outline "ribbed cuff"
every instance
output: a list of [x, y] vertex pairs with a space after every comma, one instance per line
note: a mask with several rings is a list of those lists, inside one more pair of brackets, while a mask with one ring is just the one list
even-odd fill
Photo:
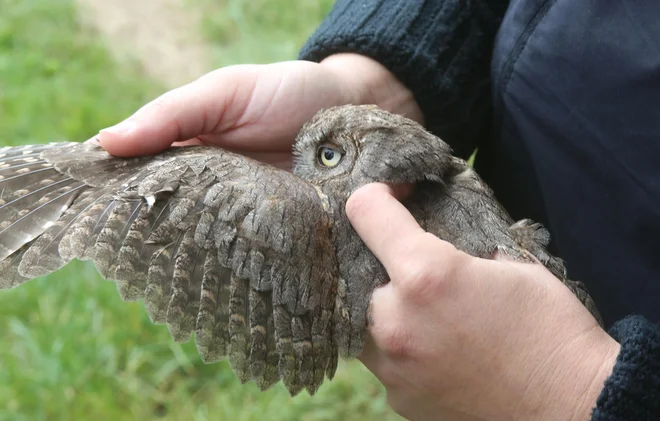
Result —
[[491, 104], [490, 95], [490, 60], [495, 33], [506, 8], [502, 0], [491, 2], [458, 0], [414, 1], [391, 0], [369, 1], [338, 0], [329, 15], [301, 50], [299, 59], [319, 62], [331, 54], [350, 52], [365, 55], [381, 63], [411, 90], [423, 113], [427, 128], [447, 141], [458, 156], [468, 156], [473, 150], [477, 140], [484, 132], [483, 122], [490, 121]]
[[614, 367], [612, 375], [607, 380], [604, 388], [599, 397], [592, 417], [592, 421], [655, 421], [660, 420], [660, 326], [655, 325], [640, 316], [631, 316], [615, 324], [609, 333], [616, 340], [621, 344], [621, 350]]

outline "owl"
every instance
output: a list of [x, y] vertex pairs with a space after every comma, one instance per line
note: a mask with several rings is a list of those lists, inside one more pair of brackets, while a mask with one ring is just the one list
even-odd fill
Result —
[[424, 229], [474, 257], [490, 258], [498, 251], [518, 260], [543, 264], [574, 293], [599, 321], [598, 311], [581, 282], [568, 280], [563, 262], [546, 251], [549, 235], [543, 227], [529, 220], [513, 221], [488, 187], [464, 161], [455, 157], [447, 144], [415, 122], [373, 106], [346, 106], [322, 110], [302, 127], [293, 144], [294, 166], [292, 173], [219, 148], [202, 146], [175, 147], [152, 157], [113, 158], [94, 142], [81, 143], [67, 142], [0, 149], [0, 289], [6, 289], [57, 270], [73, 259], [92, 260], [102, 277], [116, 281], [118, 292], [124, 301], [142, 300], [152, 322], [166, 324], [175, 342], [194, 340], [203, 362], [211, 363], [227, 357], [235, 374], [243, 383], [252, 380], [264, 390], [281, 380], [292, 396], [304, 389], [313, 395], [326, 378], [332, 379], [339, 359], [359, 356], [367, 333], [371, 292], [388, 281], [387, 272], [354, 231], [345, 213], [345, 203], [354, 190], [370, 182], [413, 183], [416, 189], [403, 203]]

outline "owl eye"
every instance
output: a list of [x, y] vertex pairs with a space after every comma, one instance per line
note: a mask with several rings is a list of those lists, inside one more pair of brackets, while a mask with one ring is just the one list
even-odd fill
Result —
[[322, 146], [317, 150], [318, 159], [319, 163], [327, 167], [334, 167], [339, 163], [343, 156], [343, 154], [335, 149], [326, 146]]

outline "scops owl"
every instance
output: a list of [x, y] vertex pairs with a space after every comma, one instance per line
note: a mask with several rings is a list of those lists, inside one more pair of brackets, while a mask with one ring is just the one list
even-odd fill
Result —
[[345, 204], [352, 191], [369, 182], [414, 183], [417, 187], [404, 203], [424, 229], [471, 255], [488, 258], [497, 250], [523, 261], [541, 262], [573, 291], [599, 321], [596, 307], [581, 283], [567, 279], [562, 261], [548, 254], [545, 247], [549, 239], [547, 231], [529, 220], [513, 221], [478, 176], [463, 160], [453, 157], [449, 146], [413, 121], [372, 106], [340, 106], [321, 111], [303, 126], [295, 141], [293, 173], [218, 148], [199, 146], [173, 148], [154, 156], [125, 159], [109, 156], [96, 142], [55, 144], [0, 148], [0, 290], [55, 271], [73, 259], [92, 260], [103, 278], [115, 280], [122, 300], [142, 300], [153, 323], [166, 323], [175, 341], [188, 341], [193, 333], [202, 360], [209, 363], [227, 357], [235, 374], [244, 382], [253, 379], [263, 390], [281, 380], [293, 396], [304, 388], [313, 394], [327, 377], [333, 378], [339, 357], [349, 358], [359, 356], [367, 331], [369, 302], [373, 289], [389, 281], [383, 267], [357, 235], [345, 215]]

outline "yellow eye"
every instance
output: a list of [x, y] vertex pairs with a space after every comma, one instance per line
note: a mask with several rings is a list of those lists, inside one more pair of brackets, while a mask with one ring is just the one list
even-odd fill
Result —
[[321, 146], [318, 150], [317, 154], [319, 163], [327, 167], [333, 167], [337, 165], [341, 160], [343, 156], [342, 153], [332, 148], [325, 146]]

